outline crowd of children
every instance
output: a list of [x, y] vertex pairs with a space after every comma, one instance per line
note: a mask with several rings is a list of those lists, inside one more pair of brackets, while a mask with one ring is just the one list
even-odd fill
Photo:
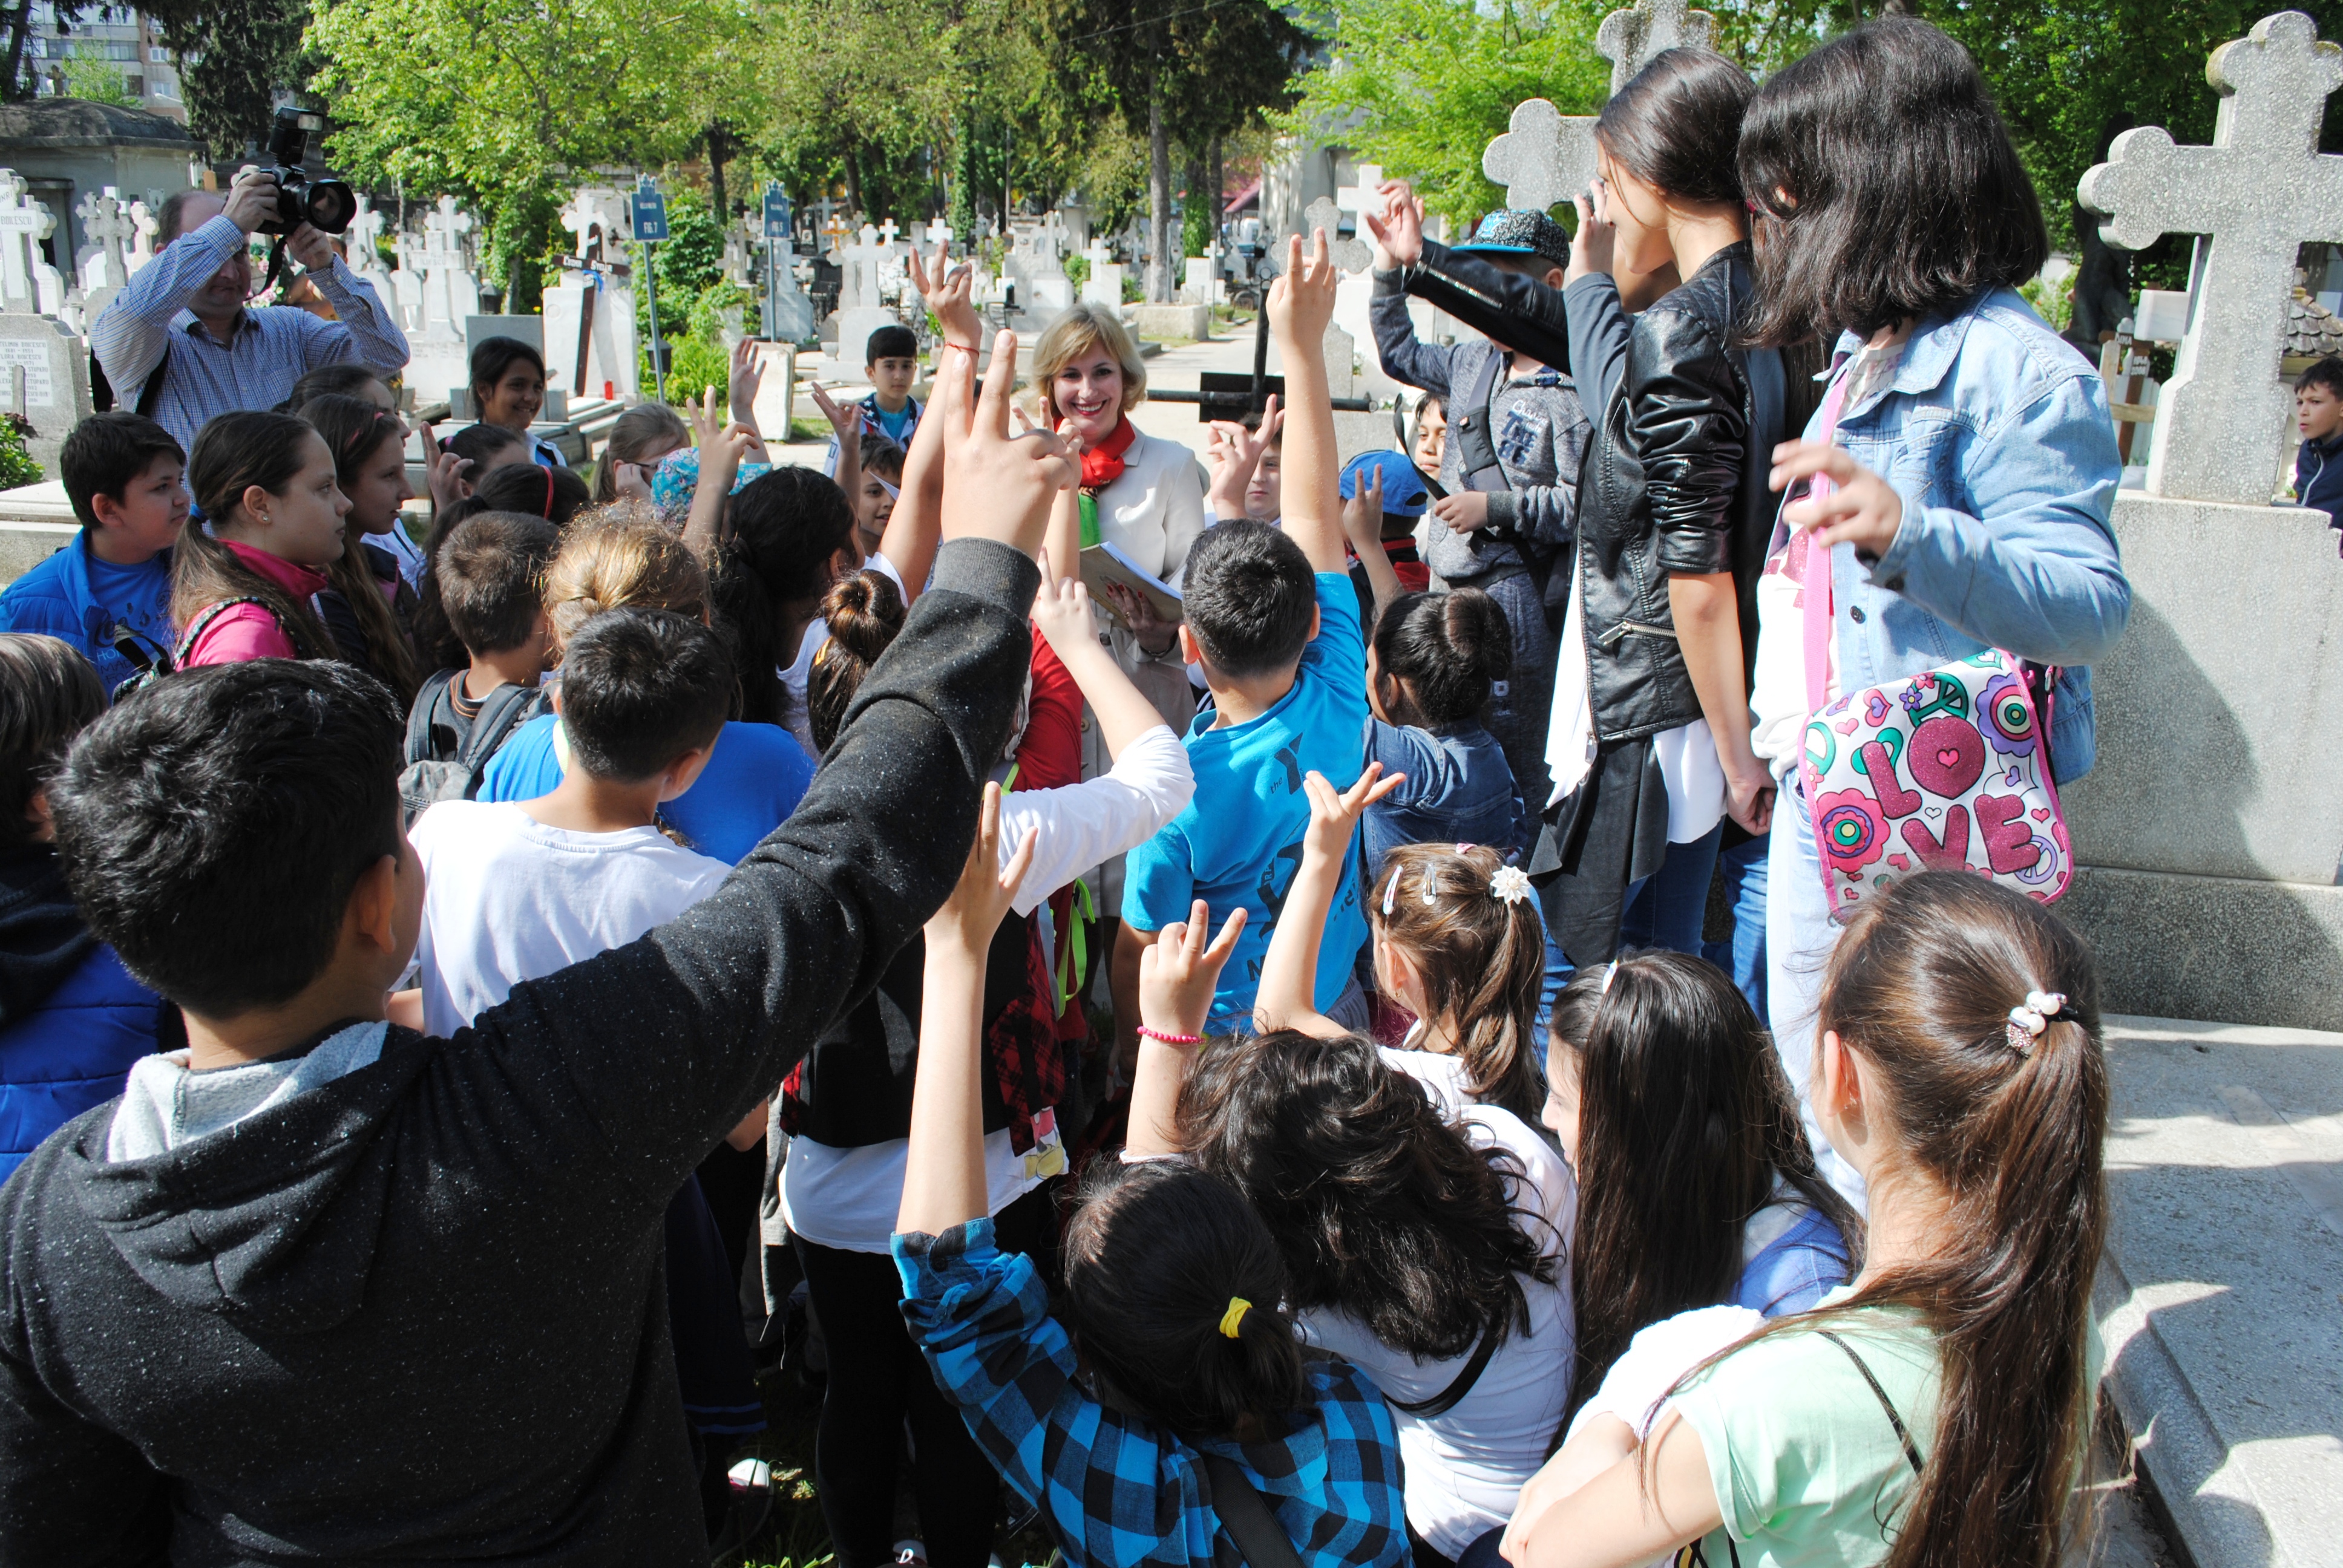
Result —
[[[740, 360], [729, 408], [629, 410], [588, 478], [528, 432], [545, 392], [542, 358], [506, 338], [475, 354], [472, 427], [422, 443], [433, 518], [407, 536], [408, 429], [362, 367], [305, 376], [285, 410], [217, 415], [191, 446], [133, 412], [96, 415], [63, 448], [79, 538], [0, 598], [0, 1560], [695, 1563], [740, 1547], [766, 1498], [732, 1461], [765, 1419], [755, 1372], [799, 1281], [827, 1366], [813, 1477], [840, 1567], [984, 1568], [1010, 1516], [1039, 1518], [1071, 1563], [1557, 1568], [1660, 1561], [2052, 1567], [2083, 1524], [2107, 1091], [2092, 955], [2023, 883], [1927, 856], [1835, 908], [1806, 723], [1995, 648], [2043, 671], [2021, 719], [2061, 782], [2090, 764], [2089, 666], [2120, 635], [2129, 599], [2107, 524], [2118, 466], [2100, 381], [2013, 293], [2044, 255], [2033, 191], [1966, 54], [1926, 23], [1885, 18], [1755, 84], [1718, 55], [1667, 50], [1609, 100], [1574, 237], [1544, 213], [1501, 212], [1443, 249], [1403, 184], [1370, 212], [1383, 363], [1411, 386], [1396, 449], [1341, 460], [1321, 348], [1336, 294], [1324, 236], [1294, 240], [1264, 307], [1288, 375], [1260, 420], [1214, 429], [1210, 468], [1131, 424], [1147, 366], [1111, 310], [1068, 310], [1034, 345], [1021, 433], [1014, 336], [981, 347], [967, 267], [915, 266], [941, 337], [925, 403], [911, 333], [871, 337], [872, 398], [840, 407], [824, 469], [770, 461]], [[1079, 562], [1102, 542], [1178, 592], [1180, 619], [1130, 591], [1093, 605]], [[1795, 432], [1783, 349], [1834, 342], [1822, 409]], [[1412, 294], [1481, 329], [1466, 347], [1417, 340]], [[1721, 855], [1738, 930], [1701, 957]]]

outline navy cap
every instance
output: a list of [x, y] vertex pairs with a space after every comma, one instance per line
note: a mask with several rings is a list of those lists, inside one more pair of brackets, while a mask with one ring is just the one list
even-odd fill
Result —
[[1376, 450], [1360, 454], [1346, 464], [1340, 477], [1340, 494], [1343, 499], [1353, 498], [1361, 484], [1373, 485], [1368, 469], [1382, 470], [1383, 508], [1387, 516], [1417, 517], [1428, 509], [1430, 496], [1421, 473], [1408, 457], [1395, 450]]
[[1485, 214], [1472, 238], [1453, 247], [1455, 251], [1537, 256], [1560, 266], [1568, 266], [1571, 252], [1569, 236], [1560, 225], [1543, 211], [1522, 209], [1502, 209]]

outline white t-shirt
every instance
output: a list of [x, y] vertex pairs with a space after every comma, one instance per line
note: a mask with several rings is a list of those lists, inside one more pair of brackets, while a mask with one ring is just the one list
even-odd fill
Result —
[[[1805, 589], [1810, 570], [1810, 550], [1802, 532], [1777, 521], [1756, 590], [1759, 631], [1751, 696], [1753, 752], [1778, 778], [1786, 778], [1797, 763], [1804, 730], [1811, 714], [1805, 661]], [[1908, 327], [1903, 336], [1876, 347], [1865, 346], [1847, 361], [1842, 413], [1859, 408], [1891, 381], [1908, 340]], [[1825, 707], [1840, 696], [1835, 635], [1825, 638]], [[1809, 439], [1821, 434], [1819, 411], [1808, 427]]]
[[[1001, 854], [1004, 865], [1028, 828], [1039, 828], [1035, 856], [1014, 902], [1018, 914], [1029, 914], [1055, 891], [1096, 865], [1142, 843], [1186, 808], [1195, 787], [1186, 750], [1167, 726], [1152, 728], [1131, 742], [1106, 775], [1059, 789], [1009, 792], [1002, 803]], [[791, 1140], [780, 1178], [780, 1205], [793, 1232], [820, 1246], [886, 1255], [895, 1231], [908, 1154], [907, 1139], [840, 1149], [800, 1136]], [[1051, 1155], [1040, 1149], [1018, 1155], [1006, 1128], [984, 1139], [990, 1212], [997, 1213], [1053, 1172]]]
[[[1547, 807], [1558, 804], [1579, 788], [1591, 769], [1597, 746], [1586, 659], [1583, 579], [1574, 567], [1571, 595], [1559, 646], [1545, 754], [1553, 783]], [[1704, 837], [1725, 815], [1726, 787], [1709, 725], [1704, 718], [1652, 736], [1654, 756], [1664, 780], [1669, 806], [1668, 842], [1684, 844]]]
[[[807, 704], [807, 693], [812, 659], [830, 637], [826, 622], [819, 614], [805, 628], [796, 659], [778, 672], [789, 697], [788, 728], [810, 757], [818, 762], [822, 755], [811, 730]], [[909, 597], [900, 570], [881, 553], [874, 552], [865, 558], [865, 569], [878, 571], [894, 584], [900, 593]]]
[[425, 906], [417, 955], [427, 1030], [447, 1036], [506, 998], [514, 984], [541, 977], [631, 941], [714, 892], [731, 869], [725, 863], [679, 847], [651, 827], [587, 834], [544, 825], [515, 803], [448, 800], [430, 806], [408, 832], [426, 875]]
[[[1575, 1180], [1554, 1150], [1510, 1111], [1461, 1099], [1461, 1063], [1430, 1052], [1385, 1050], [1386, 1061], [1421, 1081], [1443, 1112], [1461, 1122], [1476, 1147], [1507, 1150], [1526, 1174], [1513, 1198], [1534, 1240], [1557, 1263], [1553, 1283], [1520, 1278], [1530, 1310], [1530, 1332], [1513, 1334], [1496, 1351], [1470, 1392], [1446, 1414], [1426, 1418], [1393, 1410], [1404, 1468], [1408, 1520], [1433, 1546], [1453, 1559], [1478, 1536], [1507, 1523], [1523, 1485], [1543, 1465], [1569, 1400], [1575, 1352], [1575, 1328], [1567, 1249], [1575, 1217]], [[1423, 1362], [1376, 1340], [1361, 1322], [1341, 1312], [1318, 1311], [1299, 1317], [1305, 1336], [1363, 1369], [1388, 1398], [1420, 1403], [1451, 1386], [1472, 1352], [1444, 1362]]]

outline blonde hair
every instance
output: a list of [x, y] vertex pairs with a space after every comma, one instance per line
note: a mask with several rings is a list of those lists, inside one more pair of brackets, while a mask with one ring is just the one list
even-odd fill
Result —
[[615, 468], [618, 463], [640, 461], [655, 444], [663, 444], [661, 453], [690, 443], [690, 430], [674, 409], [662, 402], [645, 402], [625, 411], [614, 424], [606, 445], [593, 469], [590, 498], [598, 504], [618, 500]]
[[668, 609], [697, 618], [705, 618], [709, 588], [705, 568], [677, 536], [661, 526], [647, 502], [623, 501], [581, 513], [564, 532], [562, 543], [547, 572], [545, 605], [557, 639], [564, 644], [590, 617], [608, 609], [628, 607]]
[[1096, 347], [1102, 347], [1120, 366], [1123, 386], [1121, 409], [1126, 414], [1145, 398], [1147, 387], [1146, 366], [1136, 341], [1113, 310], [1091, 303], [1079, 303], [1059, 315], [1042, 333], [1034, 349], [1031, 374], [1037, 414], [1053, 427], [1058, 417], [1051, 390], [1059, 372]]

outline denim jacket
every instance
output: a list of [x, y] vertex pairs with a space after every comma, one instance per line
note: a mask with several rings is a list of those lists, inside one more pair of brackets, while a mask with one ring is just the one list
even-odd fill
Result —
[[[2055, 779], [2067, 784], [2090, 770], [2096, 751], [2089, 667], [2105, 658], [2125, 628], [2131, 600], [2109, 520], [2122, 467], [2101, 378], [2080, 353], [2054, 334], [2012, 289], [1995, 288], [1954, 313], [1916, 323], [1887, 390], [1842, 412], [1835, 439], [1860, 464], [1885, 477], [1904, 499], [1904, 518], [1890, 549], [1875, 560], [1859, 560], [1851, 546], [1833, 551], [1835, 634], [1842, 691], [1877, 686], [1993, 648], [2061, 669], [2051, 716], [2050, 759]], [[1836, 344], [1835, 365], [1856, 352], [1862, 341], [1850, 332]], [[1819, 437], [1819, 411], [1805, 435]]]

